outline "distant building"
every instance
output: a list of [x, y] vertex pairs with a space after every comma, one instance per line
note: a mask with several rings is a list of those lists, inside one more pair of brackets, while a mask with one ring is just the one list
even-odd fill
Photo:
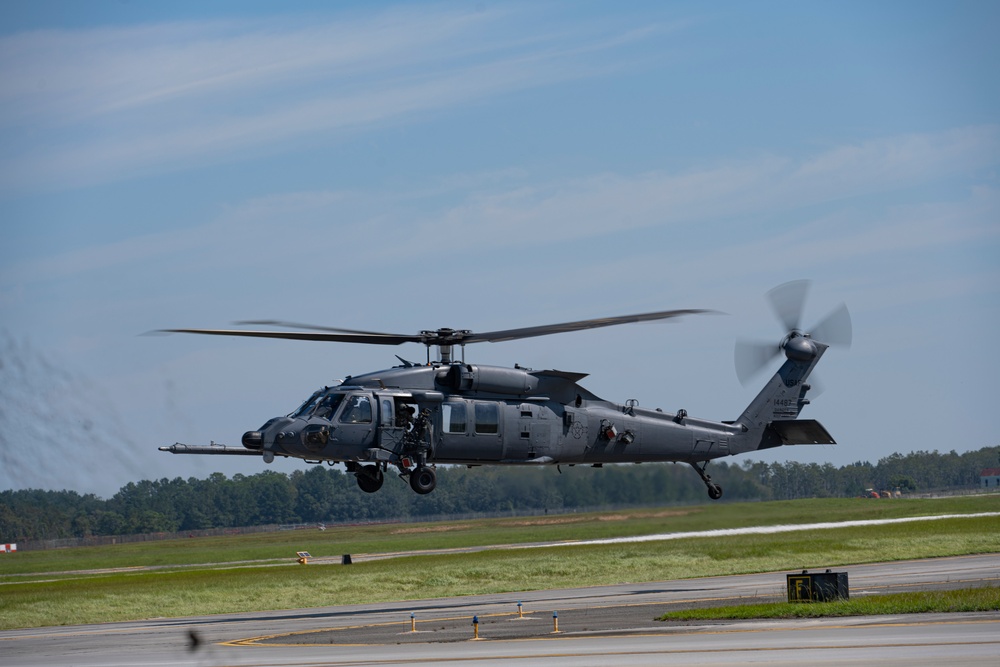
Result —
[[985, 489], [1000, 489], [1000, 468], [988, 468], [981, 471], [980, 477], [981, 483], [981, 487]]

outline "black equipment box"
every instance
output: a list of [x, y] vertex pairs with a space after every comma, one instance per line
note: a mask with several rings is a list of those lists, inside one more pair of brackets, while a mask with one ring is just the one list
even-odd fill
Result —
[[848, 573], [844, 572], [833, 572], [829, 569], [822, 573], [809, 573], [806, 569], [799, 574], [787, 574], [788, 602], [826, 602], [840, 599], [845, 600], [849, 599]]

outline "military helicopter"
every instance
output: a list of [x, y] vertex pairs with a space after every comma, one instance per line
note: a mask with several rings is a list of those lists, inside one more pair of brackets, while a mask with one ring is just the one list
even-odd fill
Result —
[[[836, 444], [819, 421], [798, 418], [811, 387], [806, 380], [830, 345], [851, 345], [851, 319], [843, 303], [808, 333], [799, 326], [809, 282], [796, 280], [771, 290], [767, 296], [785, 331], [779, 342], [738, 342], [735, 355], [738, 377], [744, 383], [783, 352], [786, 360], [744, 411], [733, 421], [714, 421], [689, 416], [683, 408], [674, 413], [640, 407], [634, 399], [619, 404], [602, 399], [578, 384], [586, 373], [466, 364], [466, 344], [505, 341], [623, 324], [667, 319], [713, 312], [699, 309], [673, 310], [480, 333], [446, 328], [399, 334], [315, 326], [268, 320], [241, 322], [242, 326], [278, 326], [299, 331], [192, 329], [165, 329], [160, 332], [386, 345], [416, 342], [427, 347], [427, 362], [419, 365], [397, 356], [401, 364], [385, 370], [347, 377], [338, 384], [317, 390], [290, 414], [270, 419], [259, 428], [242, 434], [242, 448], [222, 445], [192, 446], [178, 443], [158, 449], [176, 454], [238, 455], [259, 456], [268, 464], [277, 456], [299, 458], [311, 463], [343, 463], [365, 493], [378, 492], [391, 466], [419, 494], [429, 494], [436, 486], [435, 465], [589, 465], [600, 467], [607, 463], [682, 462], [690, 464], [702, 479], [712, 500], [722, 497], [722, 488], [705, 472], [709, 460], [792, 444]], [[461, 360], [453, 359], [456, 345], [461, 349]], [[438, 359], [431, 359], [431, 348], [437, 348]]]

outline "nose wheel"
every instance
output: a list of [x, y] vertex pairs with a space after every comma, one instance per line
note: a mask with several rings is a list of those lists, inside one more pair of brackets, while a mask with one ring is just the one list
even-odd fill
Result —
[[722, 497], [722, 487], [712, 481], [710, 476], [706, 474], [705, 469], [707, 466], [707, 461], [700, 466], [696, 463], [692, 462], [690, 464], [700, 476], [702, 480], [706, 485], [709, 497], [713, 500], [717, 500]]

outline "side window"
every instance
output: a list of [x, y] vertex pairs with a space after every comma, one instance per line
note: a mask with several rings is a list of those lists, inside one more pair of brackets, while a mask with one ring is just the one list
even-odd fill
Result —
[[493, 403], [475, 403], [475, 433], [480, 434], [499, 434], [499, 413], [497, 404]]
[[444, 403], [442, 406], [442, 418], [443, 428], [445, 433], [456, 433], [460, 434], [466, 432], [467, 412], [465, 403]]
[[392, 400], [386, 399], [381, 400], [381, 423], [385, 426], [394, 426], [393, 409], [393, 404]]
[[341, 423], [370, 423], [372, 420], [372, 412], [371, 403], [369, 397], [365, 395], [356, 395], [349, 398], [340, 419]]

